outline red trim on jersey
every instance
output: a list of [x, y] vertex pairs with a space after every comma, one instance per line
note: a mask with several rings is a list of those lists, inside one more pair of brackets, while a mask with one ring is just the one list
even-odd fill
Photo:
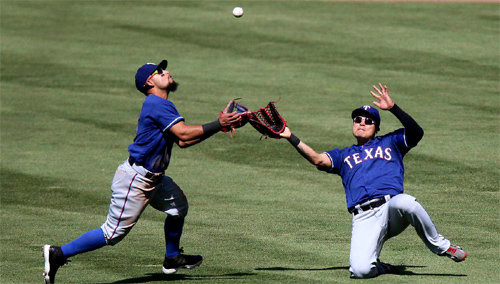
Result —
[[135, 179], [136, 175], [137, 177], [137, 172], [132, 179], [129, 186], [127, 194], [125, 198], [125, 199], [120, 215], [118, 219], [118, 222], [115, 229], [114, 230], [112, 234], [109, 238], [110, 239], [112, 239], [118, 228], [121, 221], [121, 218], [123, 214], [128, 197], [129, 194], [131, 190], [132, 184]]

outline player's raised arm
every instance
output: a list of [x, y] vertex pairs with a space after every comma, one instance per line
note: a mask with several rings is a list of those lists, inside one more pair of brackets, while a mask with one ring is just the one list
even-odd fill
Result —
[[320, 168], [331, 168], [331, 161], [329, 157], [324, 153], [318, 153], [313, 149], [293, 134], [287, 126], [284, 131], [280, 135], [281, 137], [286, 138], [295, 149], [306, 159], [312, 164]]
[[372, 103], [383, 110], [388, 110], [396, 116], [400, 121], [403, 125], [406, 131], [405, 134], [407, 138], [409, 146], [416, 146], [422, 138], [424, 134], [423, 130], [413, 118], [405, 112], [397, 105], [393, 101], [389, 94], [388, 87], [379, 83], [380, 89], [375, 86], [372, 86], [377, 93], [377, 94], [370, 90], [371, 95], [378, 100]]

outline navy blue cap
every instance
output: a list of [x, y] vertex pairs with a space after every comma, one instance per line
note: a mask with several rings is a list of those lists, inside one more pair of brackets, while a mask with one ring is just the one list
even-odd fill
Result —
[[372, 118], [374, 121], [376, 126], [379, 127], [380, 125], [381, 119], [379, 113], [379, 111], [374, 107], [367, 105], [354, 109], [351, 116], [353, 120], [355, 117], [360, 115]]
[[145, 88], [145, 86], [146, 82], [151, 74], [156, 70], [164, 70], [166, 69], [168, 65], [168, 60], [164, 59], [157, 65], [156, 65], [152, 63], [148, 63], [141, 66], [137, 71], [135, 76], [135, 80], [136, 88], [141, 92], [145, 94], [147, 94], [147, 90], [150, 88]]

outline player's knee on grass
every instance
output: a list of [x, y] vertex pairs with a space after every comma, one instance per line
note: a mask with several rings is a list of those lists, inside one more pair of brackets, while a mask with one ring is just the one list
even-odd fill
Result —
[[376, 264], [365, 261], [351, 261], [351, 265], [349, 270], [351, 273], [351, 278], [369, 278], [377, 276], [379, 273]]

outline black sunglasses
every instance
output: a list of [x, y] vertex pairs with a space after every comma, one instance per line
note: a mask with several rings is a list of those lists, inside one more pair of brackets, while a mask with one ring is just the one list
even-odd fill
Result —
[[375, 124], [374, 120], [370, 118], [362, 116], [357, 116], [353, 119], [354, 123], [358, 123], [358, 124], [362, 122], [363, 120], [365, 123], [365, 125], [370, 125]]

